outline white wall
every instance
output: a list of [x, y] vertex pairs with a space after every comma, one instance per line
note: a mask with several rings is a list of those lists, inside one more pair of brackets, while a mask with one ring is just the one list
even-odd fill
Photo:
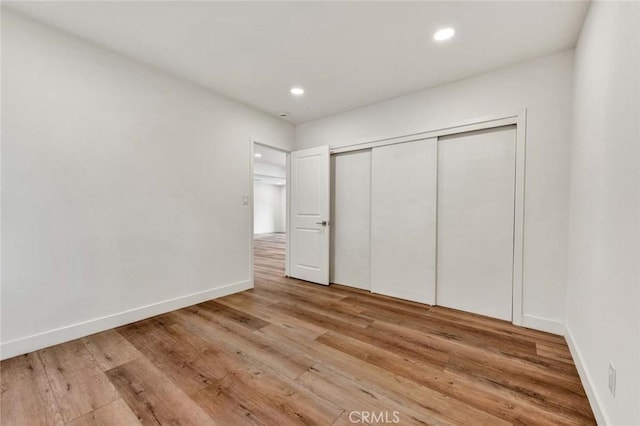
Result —
[[286, 197], [284, 189], [287, 187], [278, 185], [256, 182], [254, 184], [254, 234], [258, 234], [282, 232], [286, 232], [285, 221], [285, 213], [286, 209], [283, 209], [283, 197]]
[[251, 226], [250, 206], [242, 205], [242, 194], [250, 194], [250, 141], [259, 140], [286, 149], [292, 149], [294, 127], [280, 120], [186, 82], [2, 9], [2, 201], [2, 351], [3, 358], [205, 299], [250, 286]]
[[[570, 236], [567, 318], [568, 339], [592, 404], [601, 424], [622, 425], [640, 425], [640, 250], [640, 4], [636, 2], [593, 2], [577, 45], [572, 154]], [[617, 386], [615, 398], [610, 393], [608, 387], [608, 365], [610, 361], [617, 369]]]
[[525, 325], [562, 333], [565, 312], [568, 212], [569, 153], [573, 71], [573, 51], [565, 51], [554, 55], [475, 77], [300, 125], [296, 129], [296, 149], [322, 145], [339, 146], [437, 129], [468, 119], [503, 114], [508, 115], [527, 107], [527, 134], [524, 251], [524, 294], [523, 307]]

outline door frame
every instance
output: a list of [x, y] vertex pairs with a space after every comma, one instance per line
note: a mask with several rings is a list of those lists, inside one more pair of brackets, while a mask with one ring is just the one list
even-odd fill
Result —
[[523, 314], [523, 273], [524, 251], [525, 178], [526, 156], [526, 131], [527, 109], [524, 108], [514, 113], [496, 115], [469, 119], [431, 130], [399, 136], [340, 146], [330, 147], [330, 154], [335, 154], [421, 140], [498, 127], [516, 124], [515, 192], [514, 215], [514, 239], [513, 246], [514, 250], [512, 280], [512, 324], [520, 326], [529, 326], [540, 330], [540, 325], [530, 323], [528, 316]]
[[285, 276], [288, 276], [289, 265], [290, 229], [290, 187], [289, 183], [290, 171], [290, 151], [283, 148], [259, 141], [251, 137], [250, 142], [250, 162], [250, 178], [249, 197], [250, 219], [251, 223], [250, 228], [250, 288], [254, 287], [255, 272], [254, 257], [254, 219], [255, 221], [254, 213], [254, 167], [255, 153], [254, 148], [255, 144], [284, 153], [286, 156], [285, 179], [286, 183], [285, 187], [286, 191], [286, 216], [285, 221], [286, 239]]

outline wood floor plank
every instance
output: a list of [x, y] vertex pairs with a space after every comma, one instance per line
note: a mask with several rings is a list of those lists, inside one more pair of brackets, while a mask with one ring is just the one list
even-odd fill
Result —
[[546, 343], [536, 343], [536, 354], [542, 357], [550, 358], [551, 359], [573, 365], [573, 361], [570, 353], [567, 347], [558, 346]]
[[1, 370], [2, 384], [0, 424], [8, 426], [13, 425], [39, 425], [62, 425], [64, 422], [40, 359], [37, 353], [31, 353], [3, 361]]
[[[212, 417], [220, 422], [229, 417], [231, 408], [235, 409], [235, 418], [244, 415], [250, 417], [254, 423], [267, 425], [282, 424], [316, 424], [320, 425], [331, 424], [342, 414], [343, 410], [339, 407], [326, 401], [292, 381], [281, 378], [272, 373], [253, 366], [247, 366], [233, 371], [226, 377], [215, 384], [200, 392], [194, 399], [202, 404]], [[215, 406], [213, 401], [214, 397], [220, 394], [224, 395], [226, 400], [241, 402], [241, 405], [223, 406]], [[220, 409], [228, 411], [227, 413], [219, 413]]]
[[505, 375], [520, 375], [537, 379], [552, 386], [557, 386], [567, 391], [578, 393], [584, 392], [577, 372], [573, 369], [562, 368], [558, 370], [557, 365], [540, 358], [526, 357], [519, 357], [467, 344], [454, 339], [448, 339], [442, 336], [423, 333], [400, 325], [376, 321], [369, 328], [374, 332], [380, 335], [389, 334], [399, 339], [413, 342], [417, 345], [436, 349], [450, 354], [454, 356], [463, 356], [469, 359], [473, 359], [483, 363], [499, 365]]
[[47, 369], [47, 375], [51, 384], [52, 390], [60, 408], [64, 421], [67, 422], [85, 414], [89, 413], [119, 398], [119, 395], [102, 371], [97, 368], [85, 368], [61, 371], [57, 369]]
[[[452, 424], [444, 419], [433, 416], [425, 418], [424, 412], [417, 412], [406, 406], [400, 407], [396, 402], [368, 386], [364, 387], [353, 381], [346, 375], [337, 373], [322, 363], [317, 363], [297, 379], [302, 384], [315, 394], [344, 408], [345, 413], [355, 412], [360, 413], [376, 413], [376, 417], [381, 413], [388, 418], [393, 419], [395, 414], [401, 424], [406, 425], [441, 425]], [[351, 419], [362, 419], [361, 414], [355, 414]]]
[[115, 330], [108, 330], [108, 331], [92, 335], [82, 339], [83, 344], [92, 355], [94, 359], [103, 371], [110, 369], [139, 357], [141, 354], [125, 339]]
[[268, 287], [270, 286], [279, 287], [298, 294], [309, 297], [314, 297], [336, 301], [344, 299], [346, 295], [327, 291], [327, 287], [291, 278], [284, 277], [274, 280], [272, 275], [267, 275], [256, 272], [256, 282], [260, 285], [256, 287]]
[[142, 357], [107, 371], [106, 374], [118, 390], [123, 399], [142, 423], [160, 425], [169, 424], [202, 426], [215, 424], [211, 418], [190, 398], [148, 360]]
[[398, 309], [382, 309], [373, 301], [358, 300], [353, 302], [363, 305], [370, 305], [369, 309], [363, 311], [362, 315], [373, 318], [400, 324], [410, 328], [464, 342], [468, 344], [483, 347], [489, 346], [495, 350], [516, 355], [536, 355], [536, 343], [519, 337], [498, 335], [489, 331], [479, 329], [461, 324], [448, 322], [441, 319], [420, 317]]
[[64, 421], [68, 422], [83, 415], [91, 412], [119, 398], [118, 393], [81, 340], [75, 340], [37, 352], [41, 359], [47, 376]]
[[440, 318], [458, 322], [472, 326], [492, 331], [497, 334], [504, 334], [510, 336], [517, 336], [537, 342], [545, 342], [549, 344], [566, 347], [566, 341], [563, 336], [548, 333], [523, 327], [515, 327], [509, 322], [453, 309], [436, 306], [431, 306], [427, 314], [430, 318], [435, 316]]
[[277, 302], [292, 304], [303, 306], [308, 310], [314, 311], [323, 315], [349, 322], [352, 326], [367, 327], [373, 320], [360, 316], [362, 309], [347, 303], [342, 303], [342, 301], [333, 299], [311, 298], [300, 294], [296, 292], [288, 291], [271, 286], [267, 289], [259, 288], [253, 289], [252, 293], [268, 297]]
[[216, 300], [218, 302], [228, 306], [232, 306], [234, 302], [242, 305], [242, 310], [244, 311], [249, 310], [250, 312], [253, 308], [263, 306], [271, 306], [281, 301], [282, 300], [267, 293], [265, 294], [256, 294], [255, 288], [240, 293], [236, 293]]
[[[221, 386], [220, 387], [212, 385], [192, 395], [192, 399], [211, 417], [216, 424], [223, 425], [261, 425], [268, 426], [271, 424], [277, 424], [275, 419], [269, 418], [269, 414], [263, 413], [265, 407], [259, 402], [255, 402], [251, 392], [247, 396], [236, 398], [229, 394], [229, 390]], [[272, 409], [267, 411], [272, 414]]]
[[276, 324], [289, 329], [297, 334], [302, 338], [309, 339], [313, 339], [327, 331], [326, 329], [295, 318], [282, 312], [269, 303], [259, 303], [254, 299], [249, 299], [247, 296], [242, 298], [226, 298], [218, 299], [219, 303], [227, 305], [241, 310], [245, 310], [255, 316], [265, 320], [272, 324]]
[[96, 366], [96, 361], [81, 339], [74, 340], [37, 351], [44, 366], [53, 369], [58, 369], [64, 371], [68, 371], [85, 368], [92, 368]]
[[177, 319], [183, 327], [209, 341], [226, 346], [229, 350], [241, 351], [245, 354], [267, 365], [287, 377], [294, 379], [311, 366], [313, 363], [288, 351], [284, 351], [278, 347], [274, 347], [271, 342], [260, 335], [243, 329], [239, 325], [214, 315], [196, 306], [175, 313]]
[[251, 330], [256, 330], [270, 324], [268, 321], [263, 320], [245, 312], [238, 310], [215, 301], [210, 301], [197, 305], [197, 307], [208, 311], [215, 314], [215, 317], [225, 318], [232, 322], [239, 324]]
[[469, 377], [473, 377], [491, 385], [498, 385], [515, 392], [524, 394], [529, 401], [544, 410], [553, 411], [564, 417], [570, 418], [584, 418], [585, 422], [589, 420], [589, 405], [582, 394], [562, 390], [547, 383], [541, 383], [534, 378], [513, 374], [505, 374], [498, 363], [483, 364], [471, 359], [460, 357], [454, 357], [447, 364], [446, 371]]
[[463, 355], [472, 359], [476, 359], [489, 363], [499, 363], [505, 370], [505, 374], [528, 374], [538, 377], [542, 380], [546, 379], [551, 383], [564, 386], [568, 390], [578, 392], [583, 389], [575, 367], [557, 363], [552, 360], [530, 354], [517, 356], [509, 353], [505, 353], [488, 346], [479, 346], [438, 334], [434, 334], [413, 329], [400, 324], [391, 323], [383, 321], [375, 321], [369, 328], [374, 332], [380, 335], [388, 334], [415, 344], [419, 346], [429, 347], [446, 352], [450, 354]]
[[121, 399], [119, 399], [90, 413], [76, 419], [66, 424], [70, 426], [134, 426], [142, 424], [126, 403]]
[[382, 309], [386, 312], [393, 311], [403, 314], [409, 313], [415, 316], [436, 319], [443, 321], [448, 321], [462, 325], [483, 330], [489, 330], [493, 333], [530, 340], [536, 342], [543, 341], [548, 344], [566, 346], [566, 342], [563, 337], [521, 327], [515, 327], [510, 323], [506, 321], [437, 306], [431, 306], [381, 295], [372, 296], [360, 289], [351, 289], [358, 291], [347, 295], [343, 302], [359, 301], [374, 309]]
[[276, 305], [280, 310], [296, 318], [327, 329], [376, 346], [390, 351], [398, 355], [411, 359], [429, 364], [434, 367], [442, 369], [450, 357], [450, 353], [427, 346], [417, 346], [409, 342], [394, 337], [387, 334], [378, 334], [368, 329], [362, 329], [358, 327], [352, 327], [350, 323], [335, 319], [330, 316], [323, 315], [315, 311], [310, 311], [298, 305], [281, 303]]
[[207, 365], [205, 369], [199, 362], [211, 348], [203, 341], [196, 338], [181, 328], [177, 327], [172, 317], [165, 316], [161, 319], [154, 318], [129, 325], [117, 330], [148, 360], [158, 368], [183, 391], [188, 394], [192, 394], [209, 385], [219, 377], [223, 377], [227, 373], [222, 369]]

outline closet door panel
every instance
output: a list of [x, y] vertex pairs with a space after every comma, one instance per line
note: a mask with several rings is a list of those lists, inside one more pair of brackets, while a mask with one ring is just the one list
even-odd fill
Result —
[[438, 150], [438, 208], [437, 273], [437, 304], [466, 311], [511, 321], [512, 313], [512, 295], [514, 216], [515, 164], [516, 130], [514, 125], [468, 133], [440, 138]]
[[423, 303], [435, 304], [436, 232], [437, 164], [437, 139], [417, 141], [380, 147], [372, 149], [371, 235], [371, 287], [373, 292]]
[[368, 290], [370, 289], [370, 203], [371, 181], [371, 150], [334, 155], [331, 159], [332, 187], [331, 194], [332, 221], [331, 227], [331, 257], [330, 282]]

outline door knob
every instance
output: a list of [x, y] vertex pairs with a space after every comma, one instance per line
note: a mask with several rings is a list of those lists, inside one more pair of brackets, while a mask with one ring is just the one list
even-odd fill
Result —
[[327, 221], [323, 221], [321, 222], [317, 222], [315, 223], [323, 226], [327, 226], [328, 224], [328, 222]]

